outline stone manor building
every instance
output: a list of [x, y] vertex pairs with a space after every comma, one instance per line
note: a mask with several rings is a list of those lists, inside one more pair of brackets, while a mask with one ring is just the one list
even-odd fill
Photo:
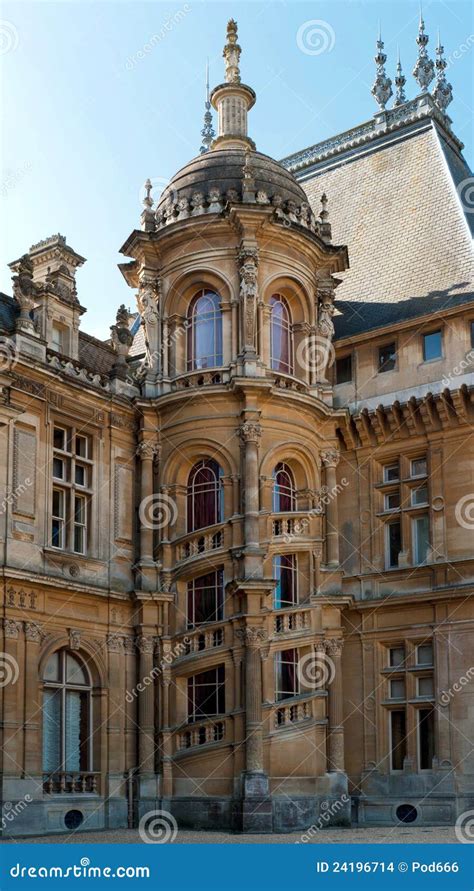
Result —
[[[446, 110], [451, 98], [442, 46], [432, 62], [423, 21], [417, 38], [416, 95], [407, 99], [400, 63], [392, 86], [379, 38], [373, 92], [378, 108], [372, 120], [278, 162], [258, 151], [246, 128], [256, 92], [241, 81], [236, 23], [228, 22], [224, 82], [214, 88], [206, 105], [202, 151], [176, 174], [156, 203], [147, 184], [141, 221], [122, 246], [121, 272], [137, 298], [136, 312], [120, 307], [108, 338], [99, 341], [83, 331], [79, 274], [84, 259], [61, 235], [45, 238], [12, 263], [13, 295], [0, 295], [0, 535], [2, 551], [1, 790], [4, 835], [133, 826], [163, 810], [182, 827], [272, 832], [306, 828], [322, 821], [345, 825], [451, 824], [474, 804], [474, 669], [472, 665], [474, 618], [474, 294], [472, 284], [472, 210], [465, 198], [473, 182]], [[211, 106], [217, 112], [218, 132], [213, 131]]]

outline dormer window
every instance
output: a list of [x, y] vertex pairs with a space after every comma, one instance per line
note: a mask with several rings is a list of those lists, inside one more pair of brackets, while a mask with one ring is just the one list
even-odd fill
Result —
[[53, 322], [52, 326], [51, 341], [51, 346], [54, 351], [63, 354], [67, 354], [68, 350], [68, 329], [59, 323]]

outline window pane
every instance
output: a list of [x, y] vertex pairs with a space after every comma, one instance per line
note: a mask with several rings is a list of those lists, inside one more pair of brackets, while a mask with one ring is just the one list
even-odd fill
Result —
[[223, 472], [217, 462], [211, 459], [199, 461], [192, 469], [188, 478], [187, 501], [187, 531], [189, 532], [222, 522], [223, 516], [223, 489], [222, 480]]
[[85, 530], [85, 526], [80, 526], [74, 525], [74, 552], [80, 554], [85, 554], [86, 547]]
[[442, 357], [442, 340], [441, 331], [437, 331], [423, 336], [423, 357], [424, 361], [428, 361]]
[[222, 365], [223, 358], [222, 353], [222, 318], [219, 298], [217, 294], [209, 291], [202, 291], [192, 301], [188, 316], [188, 369], [203, 369]]
[[346, 383], [352, 381], [352, 355], [350, 354], [346, 356], [336, 360], [336, 384]]
[[423, 696], [432, 697], [434, 693], [433, 677], [429, 676], [431, 677], [418, 678], [418, 695]]
[[66, 443], [65, 432], [62, 428], [58, 428], [54, 427], [53, 442], [54, 448], [62, 450], [66, 450]]
[[86, 468], [82, 465], [76, 463], [75, 468], [75, 481], [76, 485], [85, 486], [87, 485], [87, 477]]
[[432, 644], [422, 644], [417, 647], [417, 664], [420, 665], [426, 664], [427, 665], [433, 665], [433, 648]]
[[79, 771], [87, 769], [87, 747], [88, 743], [87, 724], [87, 695], [79, 691], [67, 691], [66, 693], [65, 738], [65, 769], [69, 771]]
[[390, 698], [405, 698], [405, 682], [403, 678], [398, 679], [392, 679], [390, 682]]
[[203, 623], [219, 621], [223, 618], [223, 570], [218, 570], [192, 580], [188, 584], [188, 626], [198, 625]]
[[396, 364], [396, 344], [393, 342], [379, 348], [378, 361], [378, 369], [379, 373], [386, 372], [394, 369]]
[[386, 465], [384, 468], [384, 482], [396, 481], [400, 480], [399, 479], [399, 463], [395, 463], [390, 465]]
[[270, 323], [271, 329], [271, 365], [272, 369], [286, 373], [293, 373], [293, 366], [292, 329], [290, 312], [286, 300], [280, 295], [274, 295], [271, 299], [271, 319]]
[[43, 772], [50, 773], [61, 769], [61, 694], [60, 690], [52, 690], [45, 688], [43, 697]]
[[221, 714], [225, 711], [225, 670], [223, 665], [188, 678], [188, 720], [199, 720]]
[[49, 681], [59, 681], [59, 653], [57, 652], [52, 655], [48, 661], [43, 674], [43, 679]]
[[293, 605], [297, 602], [296, 555], [282, 555], [275, 557], [273, 567], [274, 577], [277, 581], [275, 592], [275, 608], [285, 608]]
[[400, 494], [398, 491], [393, 493], [387, 494], [385, 497], [385, 510], [394, 510], [400, 508]]
[[389, 651], [389, 663], [391, 667], [405, 667], [405, 647], [392, 647]]
[[418, 459], [412, 460], [411, 465], [411, 476], [422, 476], [427, 474], [427, 462], [426, 457], [422, 457]]
[[54, 489], [53, 492], [53, 516], [55, 517], [64, 518], [64, 494], [62, 490]]
[[88, 456], [88, 442], [86, 437], [77, 435], [75, 439], [75, 447], [76, 455], [80, 457], [87, 458]]
[[428, 490], [426, 486], [423, 486], [416, 489], [412, 490], [411, 495], [411, 502], [413, 506], [427, 504], [428, 502]]
[[285, 463], [279, 463], [275, 468], [273, 472], [273, 477], [274, 481], [273, 488], [273, 512], [286, 512], [295, 511], [297, 507], [296, 502], [296, 493], [293, 475], [291, 470]]
[[65, 466], [64, 462], [61, 458], [53, 457], [53, 478], [58, 479], [65, 480]]
[[72, 656], [68, 653], [66, 656], [66, 682], [76, 685], [76, 684], [87, 685], [87, 679], [86, 674], [81, 664]]
[[276, 654], [276, 699], [280, 700], [294, 696], [299, 692], [299, 682], [297, 673], [298, 661], [298, 654], [296, 649], [288, 649], [280, 652]]
[[387, 553], [389, 567], [394, 567], [398, 566], [398, 562], [399, 554], [402, 548], [401, 543], [401, 525], [398, 521], [397, 523], [390, 523], [387, 528], [388, 550], [388, 555]]
[[406, 718], [404, 710], [390, 711], [391, 735], [391, 770], [402, 770], [404, 758], [406, 757]]
[[429, 520], [428, 515], [416, 518], [413, 522], [413, 532], [414, 540], [413, 544], [414, 554], [414, 560], [415, 564], [421, 564], [426, 562], [428, 556], [429, 540]]
[[432, 769], [433, 758], [435, 753], [434, 744], [434, 713], [432, 709], [421, 709], [419, 712], [419, 744], [420, 750], [419, 755], [420, 765], [420, 769]]

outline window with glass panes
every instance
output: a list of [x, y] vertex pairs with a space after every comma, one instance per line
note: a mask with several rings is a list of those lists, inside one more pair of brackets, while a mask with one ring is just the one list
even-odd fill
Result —
[[88, 549], [88, 541], [89, 519], [93, 480], [92, 441], [90, 436], [79, 430], [57, 424], [53, 429], [52, 488], [50, 542], [52, 547], [71, 551], [80, 554], [86, 554]]
[[[388, 724], [387, 729], [390, 767], [392, 771], [403, 771], [403, 762], [408, 753], [417, 758], [418, 770], [432, 769], [432, 761], [435, 754], [435, 731], [434, 712], [435, 688], [433, 640], [419, 641], [406, 640], [402, 642], [397, 641], [384, 647], [385, 652], [382, 685], [385, 685], [384, 706], [386, 710]], [[408, 738], [407, 727], [416, 728], [417, 733]]]
[[43, 675], [44, 688], [42, 713], [43, 761], [43, 772], [47, 774], [58, 772], [79, 772], [92, 770], [91, 723], [91, 686], [87, 670], [77, 657], [66, 650], [61, 650], [53, 654], [48, 660]]
[[430, 503], [427, 455], [418, 455], [400, 456], [388, 460], [382, 464], [380, 481], [377, 485], [378, 493], [379, 514], [384, 526], [385, 568], [398, 568], [401, 550], [411, 553], [411, 565], [421, 565], [429, 561], [430, 547], [430, 526], [429, 507]]
[[188, 690], [188, 722], [194, 722], [225, 713], [225, 667], [221, 665], [188, 678], [187, 684]]
[[292, 697], [299, 693], [299, 686], [298, 665], [299, 661], [297, 649], [293, 648], [275, 653], [275, 697], [277, 701]]

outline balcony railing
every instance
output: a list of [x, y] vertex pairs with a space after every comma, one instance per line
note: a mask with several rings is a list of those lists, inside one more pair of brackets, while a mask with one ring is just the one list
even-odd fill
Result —
[[187, 632], [185, 639], [185, 651], [184, 655], [187, 655], [223, 646], [225, 638], [225, 625], [211, 630], [191, 631]]
[[49, 794], [98, 794], [100, 790], [99, 785], [100, 772], [55, 772], [50, 774], [43, 774], [43, 792]]
[[176, 745], [178, 751], [220, 742], [226, 738], [226, 720], [216, 718], [215, 720], [190, 726], [182, 732], [178, 733]]
[[309, 535], [310, 529], [310, 519], [309, 512], [292, 515], [288, 514], [274, 517], [272, 521], [272, 536], [275, 538], [281, 538], [288, 540], [296, 537], [300, 537]]
[[275, 709], [273, 716], [273, 727], [279, 728], [292, 725], [312, 718], [312, 706], [311, 702], [305, 701], [300, 703], [296, 703], [286, 706], [282, 705]]
[[177, 560], [180, 561], [193, 557], [220, 549], [224, 546], [224, 532], [222, 528], [218, 530], [206, 533], [201, 531], [187, 537], [186, 541], [182, 542], [177, 545]]
[[305, 631], [311, 629], [311, 610], [299, 610], [290, 612], [285, 611], [280, 614], [277, 613], [274, 617], [274, 634], [280, 634], [296, 631]]

